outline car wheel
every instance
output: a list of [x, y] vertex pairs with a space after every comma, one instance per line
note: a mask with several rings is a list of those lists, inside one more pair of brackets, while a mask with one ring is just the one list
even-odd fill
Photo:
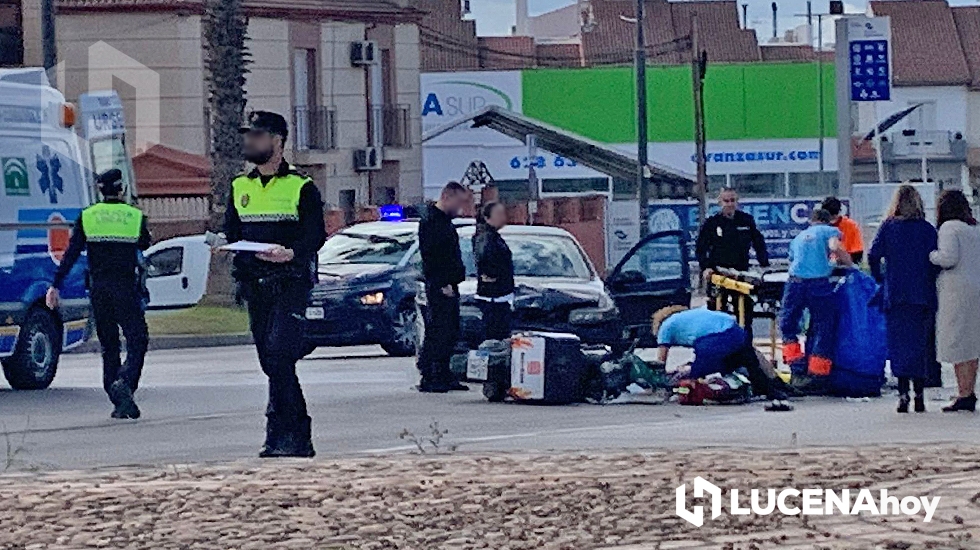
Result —
[[2, 363], [5, 377], [12, 388], [19, 390], [39, 390], [49, 387], [55, 376], [61, 352], [61, 332], [58, 324], [52, 314], [44, 310], [35, 309], [29, 315], [21, 330], [14, 354]]
[[407, 304], [401, 306], [392, 321], [391, 330], [393, 337], [391, 341], [382, 344], [382, 347], [389, 355], [397, 357], [409, 357], [415, 354], [418, 335], [418, 318], [416, 310], [413, 304]]

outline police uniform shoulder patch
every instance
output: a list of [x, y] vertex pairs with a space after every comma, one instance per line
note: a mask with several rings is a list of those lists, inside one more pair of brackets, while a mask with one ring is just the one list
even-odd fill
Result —
[[246, 193], [241, 196], [240, 200], [240, 204], [243, 208], [247, 207], [250, 201], [250, 196]]

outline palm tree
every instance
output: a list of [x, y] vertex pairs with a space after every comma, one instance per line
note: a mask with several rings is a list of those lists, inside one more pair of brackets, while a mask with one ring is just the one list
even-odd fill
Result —
[[[248, 21], [243, 12], [241, 0], [206, 0], [203, 27], [205, 73], [208, 93], [208, 107], [211, 142], [211, 205], [208, 228], [216, 232], [221, 231], [232, 179], [243, 169], [242, 143], [239, 131], [243, 124], [246, 101], [245, 84], [251, 58], [246, 46]], [[210, 268], [207, 295], [212, 303], [226, 305], [234, 300], [234, 284], [230, 275], [230, 254], [214, 254]]]
[[208, 90], [208, 103], [210, 116], [212, 173], [211, 178], [211, 214], [209, 226], [216, 232], [221, 228], [231, 181], [242, 170], [243, 164], [241, 150], [242, 144], [239, 130], [243, 124], [246, 101], [245, 84], [251, 58], [246, 46], [248, 21], [243, 12], [241, 0], [206, 0], [203, 30], [205, 57], [205, 71]]

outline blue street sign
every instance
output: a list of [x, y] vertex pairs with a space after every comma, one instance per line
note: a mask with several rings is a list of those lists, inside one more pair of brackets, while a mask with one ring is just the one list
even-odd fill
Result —
[[889, 65], [888, 40], [863, 40], [851, 41], [849, 45], [849, 64], [852, 101], [890, 101], [890, 91], [891, 83]]

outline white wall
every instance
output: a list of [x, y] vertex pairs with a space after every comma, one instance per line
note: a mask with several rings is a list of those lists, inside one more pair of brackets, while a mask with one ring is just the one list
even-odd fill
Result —
[[[932, 87], [892, 87], [892, 100], [888, 102], [878, 102], [878, 119], [882, 120], [921, 101], [935, 101], [935, 130], [958, 132], [966, 133], [968, 122], [968, 93], [965, 86], [936, 86]], [[874, 103], [859, 103], [859, 133], [868, 133], [874, 126]], [[908, 118], [889, 132], [899, 132], [910, 127]]]
[[123, 82], [124, 86], [118, 86], [131, 134], [129, 145], [133, 154], [157, 143], [197, 154], [205, 154], [207, 150], [203, 125], [204, 101], [204, 76], [201, 42], [201, 17], [156, 13], [131, 13], [123, 14], [102, 13], [89, 15], [62, 15], [58, 17], [58, 54], [63, 64], [63, 82], [59, 83], [70, 101], [77, 101], [78, 95], [93, 87], [103, 89], [115, 86], [114, 82]]

